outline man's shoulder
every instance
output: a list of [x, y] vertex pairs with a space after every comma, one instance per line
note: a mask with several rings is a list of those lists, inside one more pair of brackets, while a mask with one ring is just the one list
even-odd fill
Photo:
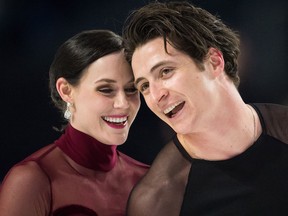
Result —
[[288, 112], [288, 107], [287, 105], [271, 103], [252, 103], [254, 104], [250, 104], [259, 109], [260, 111], [265, 112], [273, 110], [281, 112]]
[[181, 153], [176, 146], [172, 139], [163, 147], [156, 157], [147, 173], [146, 174], [137, 185], [135, 188], [135, 193], [141, 193], [149, 194], [146, 192], [150, 191], [153, 195], [161, 193], [165, 193], [171, 186], [175, 187], [178, 184], [185, 184], [186, 180], [188, 176], [191, 164]]
[[129, 199], [128, 206], [128, 215], [154, 216], [155, 215], [176, 215], [180, 208], [184, 194], [187, 181], [191, 165], [181, 153], [172, 140], [166, 144], [156, 157], [147, 173], [134, 188]]
[[288, 106], [284, 105], [268, 103], [254, 103], [256, 104], [252, 104], [252, 105], [256, 110], [259, 116], [261, 122], [262, 128], [264, 133], [270, 136], [272, 136], [288, 144]]

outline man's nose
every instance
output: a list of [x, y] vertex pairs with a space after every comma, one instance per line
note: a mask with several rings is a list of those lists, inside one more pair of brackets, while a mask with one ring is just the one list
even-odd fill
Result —
[[159, 104], [165, 97], [166, 95], [167, 97], [167, 89], [162, 86], [161, 84], [157, 83], [153, 84], [150, 84], [149, 89], [150, 87], [150, 93], [155, 103]]

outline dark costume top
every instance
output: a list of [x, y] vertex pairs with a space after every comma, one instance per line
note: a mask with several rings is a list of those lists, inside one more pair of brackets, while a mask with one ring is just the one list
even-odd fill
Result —
[[[99, 142], [90, 136], [79, 131], [68, 125], [65, 130], [64, 134], [52, 144], [43, 148], [12, 168], [8, 174], [4, 180], [3, 189], [5, 186], [5, 179], [9, 182], [9, 175], [16, 169], [21, 169], [21, 165], [28, 166], [34, 166], [33, 170], [40, 170], [33, 173], [29, 181], [32, 181], [30, 190], [35, 190], [34, 193], [39, 193], [39, 198], [31, 200], [32, 206], [31, 210], [38, 215], [69, 216], [121, 216], [125, 215], [125, 210], [128, 197], [130, 192], [137, 181], [146, 173], [148, 166], [133, 159], [118, 151], [115, 145], [106, 145]], [[69, 163], [69, 157], [76, 163], [76, 167], [74, 163]], [[29, 199], [28, 196], [21, 199]]]
[[261, 123], [263, 132], [256, 142], [244, 152], [230, 159], [219, 161], [210, 161], [192, 158], [185, 150], [179, 142], [176, 137], [161, 150], [152, 165], [150, 169], [145, 176], [134, 189], [129, 199], [127, 211], [129, 216], [218, 216], [283, 216], [288, 214], [288, 107], [270, 104], [254, 104], [253, 106], [258, 113]]

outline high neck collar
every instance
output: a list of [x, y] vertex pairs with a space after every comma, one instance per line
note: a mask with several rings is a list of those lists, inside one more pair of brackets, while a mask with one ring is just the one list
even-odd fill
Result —
[[90, 169], [101, 171], [109, 171], [114, 167], [116, 163], [117, 157], [116, 145], [107, 145], [100, 142], [94, 138], [74, 128], [69, 124], [68, 124], [63, 135], [59, 139], [55, 141], [55, 144], [67, 155], [74, 161], [80, 165]]

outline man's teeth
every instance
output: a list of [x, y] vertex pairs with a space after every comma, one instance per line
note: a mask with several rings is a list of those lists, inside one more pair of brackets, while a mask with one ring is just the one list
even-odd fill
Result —
[[127, 121], [127, 117], [115, 118], [117, 117], [104, 117], [104, 120], [112, 123], [119, 123]]
[[177, 106], [183, 102], [179, 102], [171, 106], [164, 110], [164, 114], [168, 114], [170, 112]]

